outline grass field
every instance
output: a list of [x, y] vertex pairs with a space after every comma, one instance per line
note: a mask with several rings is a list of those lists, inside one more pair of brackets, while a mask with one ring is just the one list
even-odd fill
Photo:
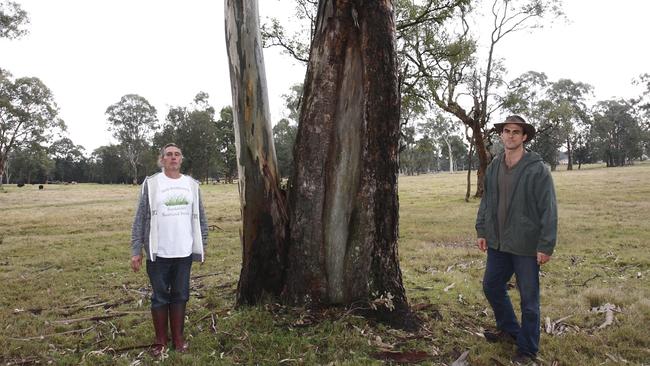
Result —
[[[466, 173], [400, 177], [400, 253], [404, 282], [411, 303], [424, 321], [423, 329], [413, 334], [385, 327], [337, 308], [317, 313], [273, 304], [234, 310], [233, 305], [241, 258], [239, 239], [239, 205], [236, 185], [213, 185], [201, 187], [211, 229], [207, 263], [193, 267], [192, 291], [186, 328], [192, 352], [186, 355], [170, 351], [161, 364], [327, 364], [338, 365], [381, 364], [400, 357], [425, 360], [421, 364], [449, 365], [467, 350], [470, 365], [508, 365], [513, 346], [487, 344], [479, 334], [485, 328], [493, 326], [492, 315], [482, 294], [481, 285], [485, 256], [474, 247], [475, 235], [473, 228], [478, 201], [464, 202]], [[84, 185], [48, 185], [40, 192], [36, 186], [5, 186], [0, 195], [0, 361], [4, 364], [47, 364], [132, 365], [157, 363], [145, 351], [153, 336], [149, 310], [149, 293], [147, 275], [129, 271], [130, 231], [139, 187]], [[558, 245], [552, 261], [542, 268], [542, 336], [540, 358], [543, 365], [650, 365], [650, 163], [621, 168], [585, 167], [579, 171], [559, 171], [554, 173], [559, 205], [560, 224]], [[514, 301], [519, 302], [516, 290], [510, 291]], [[611, 326], [604, 322], [613, 315]]]

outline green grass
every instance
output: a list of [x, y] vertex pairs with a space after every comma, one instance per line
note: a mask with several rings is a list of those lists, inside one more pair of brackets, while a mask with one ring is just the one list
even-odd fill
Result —
[[[161, 364], [331, 364], [336, 365], [383, 364], [378, 355], [384, 351], [425, 352], [431, 357], [422, 364], [449, 365], [467, 349], [471, 365], [507, 364], [513, 346], [487, 344], [478, 334], [493, 324], [491, 312], [482, 294], [481, 285], [485, 256], [475, 248], [474, 222], [478, 201], [464, 202], [466, 172], [400, 178], [400, 252], [404, 283], [410, 300], [425, 323], [422, 331], [411, 333], [395, 330], [354, 315], [342, 307], [316, 312], [270, 304], [238, 310], [233, 307], [241, 260], [238, 192], [236, 185], [210, 185], [201, 187], [211, 228], [207, 263], [194, 267], [186, 330], [192, 351], [184, 356], [171, 351]], [[41, 192], [34, 186], [4, 185], [0, 200], [0, 363], [18, 363], [112, 365], [148, 364], [155, 363], [145, 351], [153, 336], [149, 312], [149, 290], [146, 275], [129, 271], [130, 228], [139, 192], [138, 186], [48, 185]], [[579, 171], [558, 171], [553, 174], [558, 195], [560, 221], [558, 245], [553, 260], [542, 268], [542, 318], [558, 321], [556, 334], [542, 333], [540, 357], [543, 365], [588, 365], [615, 364], [650, 365], [650, 250], [650, 163], [621, 168], [585, 167]], [[600, 329], [606, 315], [590, 309], [609, 303], [618, 306], [613, 325]], [[519, 297], [515, 289], [510, 293], [516, 304]]]
[[174, 196], [176, 197], [172, 197], [165, 202], [166, 207], [167, 206], [170, 206], [187, 205], [188, 203], [187, 199], [183, 196]]

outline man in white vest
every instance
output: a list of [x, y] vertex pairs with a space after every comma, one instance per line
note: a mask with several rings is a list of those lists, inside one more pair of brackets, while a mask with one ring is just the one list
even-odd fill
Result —
[[146, 178], [142, 185], [142, 189], [132, 229], [132, 250], [131, 267], [135, 272], [139, 271], [143, 261], [142, 251], [146, 253], [146, 268], [152, 288], [151, 310], [156, 338], [151, 353], [155, 358], [165, 351], [168, 341], [168, 322], [171, 328], [172, 342], [176, 352], [188, 352], [188, 345], [184, 339], [184, 324], [186, 304], [189, 299], [190, 271], [193, 260], [203, 262], [207, 242], [208, 228], [199, 188], [198, 182], [186, 175], [179, 173], [183, 158], [181, 150], [177, 145], [171, 143], [162, 147], [159, 159], [159, 165], [163, 171]]

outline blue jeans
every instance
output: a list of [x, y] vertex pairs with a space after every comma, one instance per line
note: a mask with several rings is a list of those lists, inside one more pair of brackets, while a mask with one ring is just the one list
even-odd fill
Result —
[[147, 260], [146, 265], [147, 271], [151, 284], [153, 292], [151, 302], [152, 309], [174, 303], [186, 303], [189, 299], [190, 272], [192, 264], [192, 255], [182, 258], [165, 258], [157, 257], [155, 261]]
[[[539, 350], [540, 328], [540, 303], [539, 268], [536, 257], [515, 255], [488, 248], [487, 263], [483, 281], [483, 288], [485, 295], [491, 306], [495, 315], [497, 328], [516, 337], [518, 351], [535, 356]], [[512, 304], [507, 292], [507, 283], [515, 273], [521, 300], [521, 326], [517, 321]]]

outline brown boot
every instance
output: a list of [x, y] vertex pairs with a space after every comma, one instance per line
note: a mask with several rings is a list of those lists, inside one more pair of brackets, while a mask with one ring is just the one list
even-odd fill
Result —
[[168, 337], [168, 319], [169, 307], [166, 305], [161, 307], [151, 309], [152, 317], [154, 326], [155, 334], [155, 342], [150, 351], [150, 354], [154, 357], [158, 357], [164, 352], [167, 347]]
[[188, 343], [184, 341], [184, 326], [186, 303], [178, 303], [174, 304], [170, 304], [170, 324], [171, 328], [172, 340], [174, 347], [177, 352], [183, 353], [187, 352], [189, 347]]

